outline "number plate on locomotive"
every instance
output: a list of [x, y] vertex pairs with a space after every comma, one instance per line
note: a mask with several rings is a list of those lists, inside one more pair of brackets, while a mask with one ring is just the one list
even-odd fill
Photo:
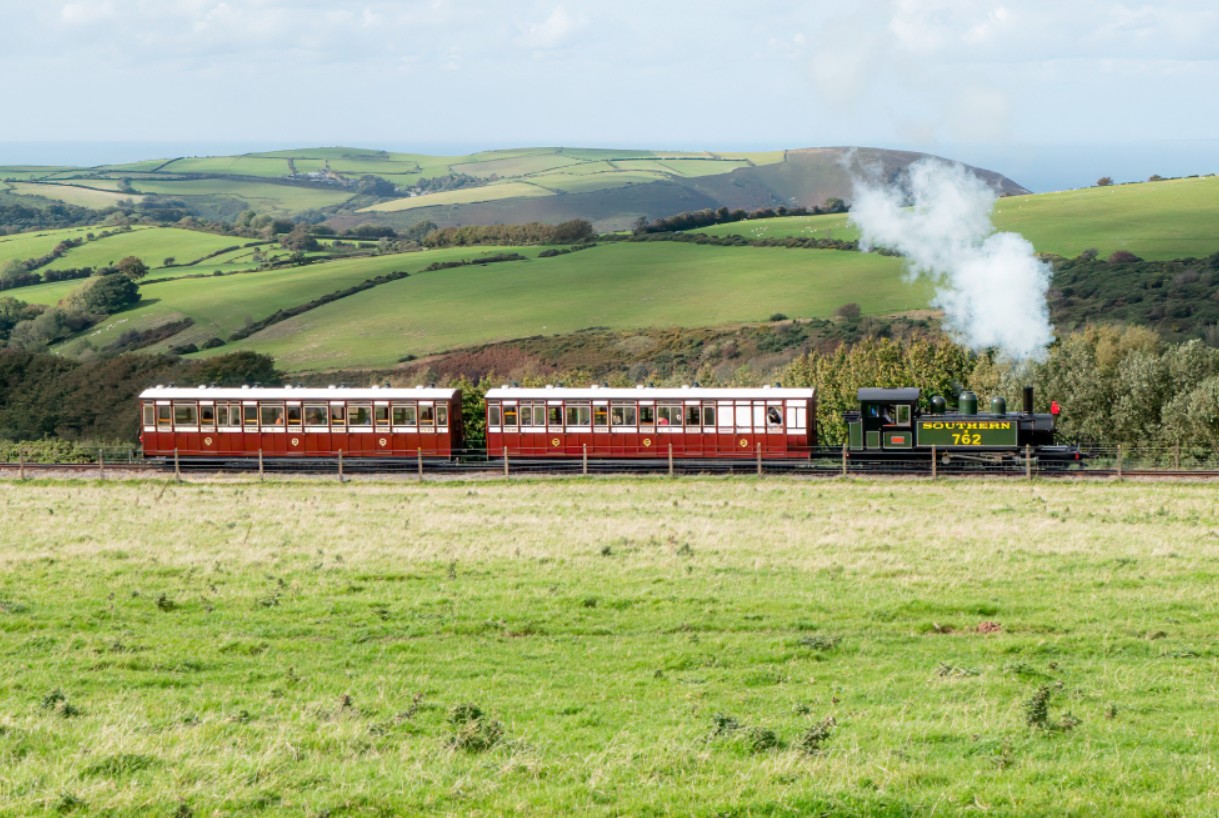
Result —
[[923, 447], [937, 446], [946, 448], [957, 447], [965, 448], [986, 447], [1016, 447], [1018, 438], [1018, 423], [1014, 420], [947, 420], [922, 418], [917, 421], [918, 446]]

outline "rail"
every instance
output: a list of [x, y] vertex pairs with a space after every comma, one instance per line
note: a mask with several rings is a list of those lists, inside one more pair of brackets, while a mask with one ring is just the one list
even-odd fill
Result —
[[777, 458], [755, 450], [747, 456], [714, 458], [665, 452], [654, 458], [613, 458], [581, 454], [559, 458], [548, 455], [490, 454], [482, 450], [461, 450], [448, 457], [429, 456], [417, 450], [380, 452], [373, 456], [347, 453], [337, 457], [273, 457], [267, 454], [208, 459], [143, 456], [134, 446], [72, 451], [71, 457], [27, 457], [19, 450], [0, 462], [0, 476], [21, 478], [74, 474], [103, 478], [152, 472], [173, 475], [182, 480], [191, 475], [223, 473], [257, 474], [260, 478], [279, 474], [333, 475], [340, 480], [356, 475], [386, 474], [423, 480], [429, 477], [496, 476], [695, 475], [788, 475], [813, 478], [892, 476], [932, 479], [951, 477], [986, 476], [1018, 479], [1095, 477], [1102, 478], [1151, 477], [1174, 478], [1219, 478], [1219, 451], [1196, 447], [1091, 445], [1083, 447], [1084, 457], [1079, 461], [1039, 457], [1033, 450], [995, 459], [983, 453], [951, 451], [920, 459], [864, 457], [835, 448], [820, 448], [801, 458]]

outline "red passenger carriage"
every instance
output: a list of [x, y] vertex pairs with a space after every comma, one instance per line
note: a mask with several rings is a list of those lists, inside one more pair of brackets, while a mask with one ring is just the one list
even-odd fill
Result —
[[669, 458], [738, 458], [761, 457], [787, 459], [808, 459], [816, 442], [816, 397], [814, 389], [768, 387], [747, 389], [727, 388], [549, 388], [505, 387], [488, 391], [486, 398], [488, 456], [511, 457]]
[[257, 457], [260, 451], [265, 458], [344, 457], [449, 457], [462, 446], [462, 411], [460, 390], [427, 388], [234, 388], [157, 386], [140, 394], [141, 440], [145, 456], [151, 457], [226, 458]]

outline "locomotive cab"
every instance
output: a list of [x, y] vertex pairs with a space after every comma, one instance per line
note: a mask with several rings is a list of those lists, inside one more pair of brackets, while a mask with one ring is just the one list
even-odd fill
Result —
[[860, 410], [845, 413], [848, 430], [848, 446], [853, 451], [911, 450], [914, 446], [914, 424], [921, 392], [918, 388], [863, 388], [858, 390], [857, 396], [860, 404]]

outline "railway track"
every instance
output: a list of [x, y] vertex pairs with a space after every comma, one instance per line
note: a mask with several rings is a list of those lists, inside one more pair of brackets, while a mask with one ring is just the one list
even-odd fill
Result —
[[[415, 462], [394, 461], [345, 463], [342, 467], [335, 461], [314, 461], [306, 463], [267, 462], [261, 467], [255, 462], [182, 463], [177, 473], [183, 478], [228, 474], [269, 476], [355, 476], [394, 475], [406, 477], [493, 477], [679, 475], [799, 476], [812, 478], [843, 477], [901, 477], [929, 479], [933, 477], [964, 477], [1022, 479], [1031, 476], [1022, 466], [1008, 469], [951, 470], [941, 467], [934, 475], [927, 464], [849, 464], [845, 472], [840, 465], [831, 466], [821, 463], [764, 463], [761, 469], [752, 461], [683, 462], [623, 461], [604, 462], [515, 462], [505, 468], [503, 462], [428, 462], [420, 470]], [[0, 463], [0, 474], [7, 478], [77, 476], [94, 479], [122, 475], [176, 475], [173, 464], [148, 461], [104, 463]], [[1059, 479], [1106, 479], [1125, 478], [1178, 480], [1219, 478], [1219, 470], [1103, 468], [1032, 470], [1032, 477]]]

